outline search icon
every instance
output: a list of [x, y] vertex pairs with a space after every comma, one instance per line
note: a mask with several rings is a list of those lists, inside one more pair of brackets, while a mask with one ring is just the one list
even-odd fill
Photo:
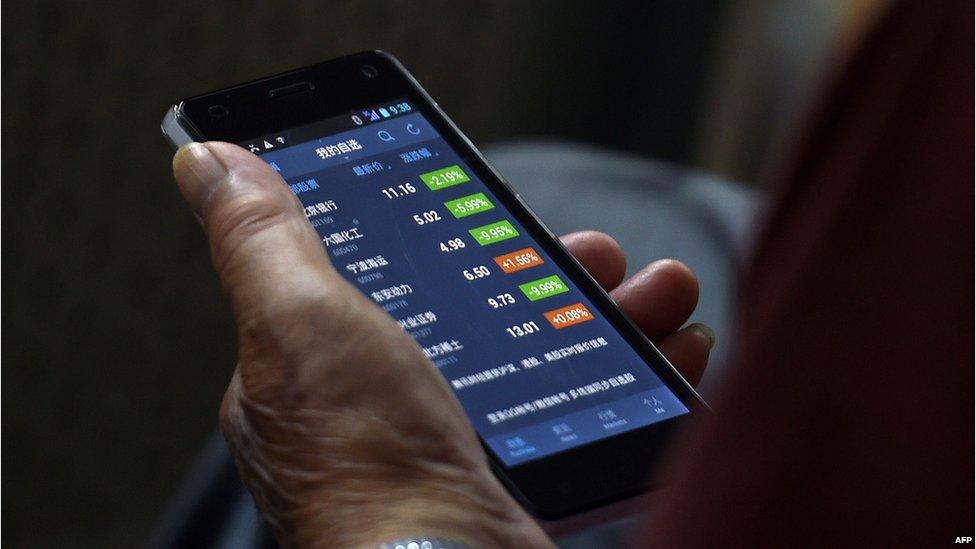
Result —
[[386, 142], [395, 141], [396, 139], [389, 132], [385, 130], [377, 131], [377, 135], [382, 141]]

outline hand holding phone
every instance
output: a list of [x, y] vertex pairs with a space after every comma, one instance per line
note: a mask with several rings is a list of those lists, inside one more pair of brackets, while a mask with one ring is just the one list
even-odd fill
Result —
[[[200, 216], [212, 244], [214, 264], [231, 301], [240, 330], [241, 358], [221, 410], [221, 426], [235, 453], [242, 475], [280, 536], [294, 541], [343, 538], [352, 546], [355, 535], [368, 542], [397, 537], [405, 531], [441, 532], [457, 539], [519, 546], [546, 545], [534, 523], [506, 493], [488, 468], [482, 448], [443, 378], [405, 337], [405, 332], [336, 273], [300, 208], [277, 175], [255, 157], [232, 145], [213, 143], [183, 148], [173, 163], [177, 182], [193, 210]], [[658, 315], [635, 314], [649, 333], [663, 335], [681, 324], [694, 307], [695, 281], [686, 268], [667, 261], [619, 288], [621, 307], [635, 311], [657, 304]], [[623, 275], [623, 255], [610, 238], [598, 233], [576, 233], [563, 241], [608, 290], [618, 287]], [[685, 359], [675, 363], [696, 378], [707, 359], [708, 343], [692, 329], [666, 335], [661, 348]], [[339, 524], [328, 508], [349, 501], [356, 509]]]
[[[232, 299], [241, 334], [241, 362], [224, 405], [223, 422], [243, 474], [261, 507], [284, 536], [314, 534], [323, 524], [304, 529], [294, 518], [328, 520], [329, 509], [362, 516], [342, 528], [387, 524], [453, 525], [465, 513], [464, 539], [501, 541], [508, 534], [544, 543], [537, 529], [492, 477], [478, 438], [496, 475], [527, 509], [544, 518], [557, 518], [641, 492], [646, 474], [679, 423], [703, 408], [697, 396], [594, 281], [511, 192], [409, 75], [388, 56], [369, 52], [183, 101], [163, 124], [173, 143], [211, 139], [234, 141], [261, 155], [261, 160], [229, 144], [192, 145], [181, 152], [175, 164], [181, 189], [208, 229], [216, 267]], [[694, 306], [698, 291], [689, 272], [673, 263], [660, 266], [614, 292], [624, 310], [655, 340], [678, 328]], [[709, 336], [691, 326], [661, 340], [661, 347], [687, 359], [704, 364]], [[618, 273], [601, 282], [611, 290], [623, 273], [621, 257]], [[653, 295], [671, 280], [671, 294]]]
[[[241, 474], [281, 538], [305, 547], [321, 540], [341, 540], [337, 545], [351, 547], [395, 539], [411, 532], [449, 533], [456, 539], [511, 545], [520, 539], [544, 545], [545, 537], [492, 476], [473, 430], [445, 382], [404, 330], [339, 275], [324, 253], [321, 242], [307, 222], [298, 203], [276, 173], [249, 152], [228, 143], [186, 146], [175, 158], [174, 171], [182, 193], [203, 223], [211, 242], [215, 267], [231, 302], [240, 331], [240, 360], [221, 409], [221, 427], [234, 451]], [[341, 501], [356, 503], [336, 521]], [[442, 522], [453, 524], [451, 532], [443, 532]]]

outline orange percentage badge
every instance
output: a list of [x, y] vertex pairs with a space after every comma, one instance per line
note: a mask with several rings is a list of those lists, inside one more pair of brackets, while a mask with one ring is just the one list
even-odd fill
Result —
[[530, 247], [525, 248], [506, 254], [494, 257], [493, 259], [506, 274], [510, 274], [537, 266], [541, 265], [545, 262], [534, 249]]
[[592, 320], [595, 318], [583, 303], [577, 303], [568, 306], [546, 312], [544, 314], [546, 318], [553, 327], [558, 330]]

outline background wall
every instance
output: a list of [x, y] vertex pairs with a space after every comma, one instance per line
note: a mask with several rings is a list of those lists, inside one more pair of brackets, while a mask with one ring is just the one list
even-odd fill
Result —
[[171, 155], [157, 128], [165, 109], [179, 97], [363, 49], [384, 48], [398, 55], [477, 143], [527, 134], [589, 140], [678, 161], [688, 161], [698, 100], [720, 2], [640, 2], [282, 2], [7, 2], [3, 14], [3, 203], [3, 542], [16, 546], [118, 546], [139, 543], [215, 422], [217, 407], [235, 359], [235, 342], [228, 311], [211, 273], [203, 237], [176, 194], [169, 167]]

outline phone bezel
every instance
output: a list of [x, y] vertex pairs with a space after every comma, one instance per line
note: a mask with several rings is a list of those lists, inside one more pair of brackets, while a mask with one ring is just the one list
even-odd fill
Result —
[[[677, 428], [709, 410], [706, 404], [658, 350], [624, 314], [503, 179], [396, 58], [384, 51], [363, 52], [185, 99], [173, 109], [177, 121], [193, 139], [239, 142], [350, 112], [355, 108], [403, 98], [412, 101], [446, 140], [523, 225], [622, 336], [687, 407], [690, 413], [509, 468], [482, 442], [499, 477], [528, 510], [547, 520], [558, 519], [638, 494], [652, 486], [653, 480], [646, 475], [660, 460]], [[270, 90], [304, 82], [313, 84], [306, 92], [273, 99]], [[228, 114], [220, 117], [209, 116], [207, 110], [214, 105], [225, 106]], [[377, 68], [375, 76], [367, 77], [362, 69], [366, 64]]]

